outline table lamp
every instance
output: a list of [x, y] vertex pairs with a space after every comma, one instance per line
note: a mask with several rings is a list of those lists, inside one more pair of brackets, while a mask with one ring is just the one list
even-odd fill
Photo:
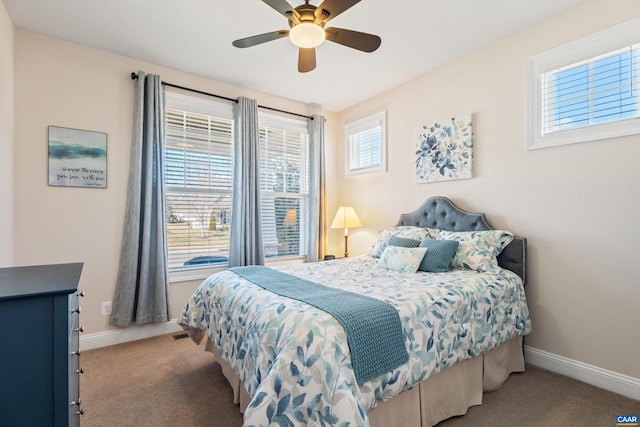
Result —
[[332, 223], [331, 226], [332, 229], [340, 228], [344, 228], [345, 249], [344, 254], [345, 257], [348, 257], [348, 228], [354, 228], [361, 227], [362, 225], [353, 207], [349, 206], [340, 206]]

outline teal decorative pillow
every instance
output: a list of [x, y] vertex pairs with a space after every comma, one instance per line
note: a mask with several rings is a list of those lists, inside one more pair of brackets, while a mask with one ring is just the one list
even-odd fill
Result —
[[387, 246], [383, 252], [377, 264], [380, 267], [407, 273], [407, 272], [414, 273], [416, 272], [427, 251], [427, 248], [410, 248], [395, 246]]
[[424, 257], [418, 269], [419, 271], [434, 272], [448, 272], [451, 261], [454, 256], [459, 245], [459, 242], [455, 240], [442, 240], [424, 239], [418, 246], [427, 248], [427, 252]]
[[514, 238], [513, 234], [508, 231], [500, 230], [470, 231], [472, 232], [456, 232], [441, 230], [437, 236], [437, 240], [454, 240], [460, 243], [451, 262], [452, 268], [463, 269], [469, 269], [479, 271], [487, 271], [499, 267], [496, 258], [502, 251]]
[[384, 250], [388, 245], [391, 238], [394, 237], [402, 237], [420, 241], [428, 237], [435, 238], [439, 230], [431, 228], [412, 226], [398, 226], [381, 230], [378, 237], [369, 254], [371, 257], [379, 258], [382, 254]]
[[388, 246], [397, 246], [410, 248], [414, 247], [418, 247], [420, 245], [420, 241], [408, 238], [393, 236], [389, 241]]

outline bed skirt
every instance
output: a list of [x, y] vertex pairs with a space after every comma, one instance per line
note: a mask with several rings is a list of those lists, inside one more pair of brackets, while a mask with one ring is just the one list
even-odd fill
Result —
[[[388, 401], [379, 403], [369, 414], [371, 427], [383, 427], [391, 425], [402, 427], [430, 427], [445, 419], [459, 415], [464, 415], [469, 407], [482, 404], [482, 395], [484, 391], [493, 391], [499, 389], [511, 373], [524, 371], [524, 360], [522, 348], [522, 337], [517, 337], [501, 345], [487, 353], [459, 363], [444, 370], [422, 382], [418, 386], [404, 392]], [[207, 340], [205, 349], [213, 354], [215, 361], [219, 363], [233, 391], [234, 402], [239, 405], [241, 412], [249, 403], [251, 398], [230, 366], [219, 354], [213, 345]]]

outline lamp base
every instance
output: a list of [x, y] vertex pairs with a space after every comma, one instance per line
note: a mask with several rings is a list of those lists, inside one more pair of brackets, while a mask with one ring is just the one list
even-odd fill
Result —
[[345, 240], [345, 249], [344, 256], [345, 258], [348, 257], [348, 235], [346, 235], [344, 236]]

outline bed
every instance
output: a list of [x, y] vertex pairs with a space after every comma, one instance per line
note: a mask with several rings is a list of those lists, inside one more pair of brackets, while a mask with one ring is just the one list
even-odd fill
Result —
[[[180, 314], [178, 322], [197, 344], [206, 338], [206, 347], [220, 365], [234, 392], [234, 399], [244, 413], [244, 426], [278, 425], [431, 426], [451, 416], [464, 414], [470, 406], [482, 404], [482, 392], [499, 388], [511, 372], [524, 371], [522, 337], [530, 332], [531, 326], [524, 290], [526, 278], [526, 240], [505, 230], [493, 230], [483, 214], [466, 213], [444, 197], [431, 197], [412, 213], [401, 215], [397, 225], [381, 231], [370, 255], [260, 270], [229, 269], [207, 278], [197, 289]], [[378, 335], [400, 333], [402, 349], [392, 348], [391, 339], [380, 343], [373, 342], [371, 334], [359, 341], [352, 337], [353, 327], [344, 324], [340, 313], [330, 314], [315, 301], [274, 291], [256, 277], [272, 275], [276, 287], [288, 282], [288, 292], [300, 292], [301, 284], [327, 289], [339, 296], [325, 299], [351, 304], [350, 296], [372, 300], [396, 313], [400, 331], [387, 327]], [[406, 352], [406, 359], [395, 359], [391, 369], [370, 373], [361, 361], [371, 356], [371, 345], [384, 353]], [[370, 345], [364, 352], [356, 344]]]

